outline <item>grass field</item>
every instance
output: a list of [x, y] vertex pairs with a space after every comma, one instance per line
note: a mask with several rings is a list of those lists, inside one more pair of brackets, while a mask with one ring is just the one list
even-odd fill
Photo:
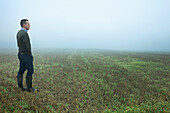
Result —
[[[19, 62], [17, 58], [17, 51], [7, 50], [0, 53], [0, 112], [72, 112], [102, 112], [109, 113], [113, 112], [118, 113], [125, 113], [123, 112], [134, 113], [142, 112], [151, 113], [160, 113], [158, 112], [166, 113], [170, 112], [170, 53], [156, 52], [129, 52], [94, 49], [57, 49], [53, 50], [33, 50], [34, 63], [33, 86], [41, 91], [39, 92], [30, 93], [26, 92], [21, 92], [17, 87], [16, 77], [19, 67]], [[26, 71], [24, 74], [24, 86], [26, 87], [25, 79]]]

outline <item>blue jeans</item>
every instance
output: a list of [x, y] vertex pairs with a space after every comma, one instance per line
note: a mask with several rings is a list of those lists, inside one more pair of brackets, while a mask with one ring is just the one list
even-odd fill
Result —
[[19, 71], [17, 76], [20, 77], [18, 76], [23, 76], [24, 73], [27, 69], [28, 71], [27, 72], [27, 76], [32, 76], [33, 72], [34, 74], [33, 61], [33, 56], [31, 55], [24, 54], [18, 53], [18, 58], [20, 62], [20, 66]]

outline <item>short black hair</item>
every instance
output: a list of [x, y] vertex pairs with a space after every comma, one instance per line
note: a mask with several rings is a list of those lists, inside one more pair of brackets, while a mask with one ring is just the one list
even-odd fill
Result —
[[20, 22], [21, 27], [23, 27], [23, 24], [26, 24], [26, 21], [28, 21], [28, 19], [22, 19]]

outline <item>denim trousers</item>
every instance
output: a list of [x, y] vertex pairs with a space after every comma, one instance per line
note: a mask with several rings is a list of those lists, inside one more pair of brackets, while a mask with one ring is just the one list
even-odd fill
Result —
[[23, 76], [24, 73], [27, 69], [27, 76], [32, 76], [33, 72], [34, 74], [33, 60], [33, 56], [31, 55], [18, 53], [18, 58], [20, 62], [20, 64], [19, 71], [17, 76], [20, 77], [18, 76]]

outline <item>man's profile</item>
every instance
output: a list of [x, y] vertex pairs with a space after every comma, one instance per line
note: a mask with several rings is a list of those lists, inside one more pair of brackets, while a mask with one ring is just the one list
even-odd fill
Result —
[[[36, 90], [32, 87], [32, 74], [34, 73], [33, 62], [33, 56], [32, 56], [30, 40], [29, 36], [27, 32], [30, 28], [30, 24], [28, 20], [29, 19], [22, 19], [20, 22], [21, 28], [22, 29], [18, 31], [17, 36], [17, 44], [19, 48], [18, 51], [18, 58], [20, 62], [20, 65], [19, 70], [17, 76], [18, 87], [23, 91], [27, 90], [29, 92]], [[23, 75], [26, 70], [28, 70], [27, 73], [26, 78], [26, 82], [27, 88], [24, 88], [23, 85]]]

